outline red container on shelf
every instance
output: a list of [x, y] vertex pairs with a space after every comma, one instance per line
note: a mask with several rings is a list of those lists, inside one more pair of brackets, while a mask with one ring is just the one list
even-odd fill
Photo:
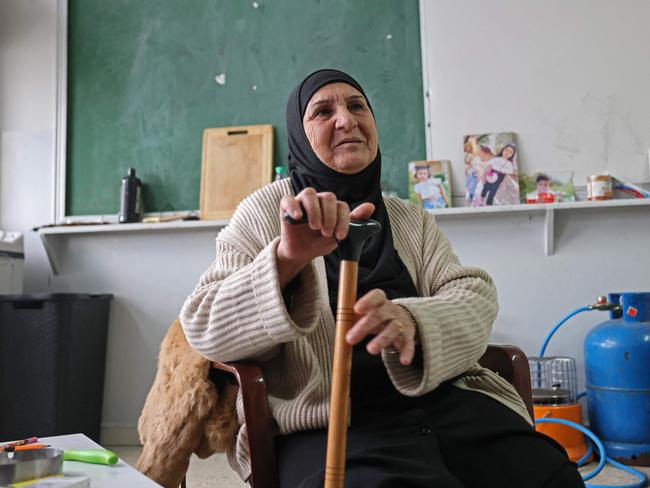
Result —
[[526, 195], [526, 203], [553, 203], [557, 201], [555, 195], [552, 193], [544, 192], [544, 193], [533, 192]]

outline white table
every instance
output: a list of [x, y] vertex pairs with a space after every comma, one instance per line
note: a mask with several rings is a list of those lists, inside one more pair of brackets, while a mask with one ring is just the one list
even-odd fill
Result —
[[[160, 485], [151, 480], [120, 459], [117, 463], [110, 466], [73, 461], [63, 461], [63, 473], [67, 475], [88, 476], [91, 480], [91, 488], [115, 488], [119, 487], [138, 488], [160, 488]], [[55, 448], [62, 449], [99, 449], [103, 448], [82, 433], [39, 438], [39, 442], [50, 445]]]

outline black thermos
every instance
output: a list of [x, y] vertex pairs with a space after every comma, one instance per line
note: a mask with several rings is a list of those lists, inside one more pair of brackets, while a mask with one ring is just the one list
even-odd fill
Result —
[[124, 176], [121, 180], [121, 184], [119, 222], [121, 223], [140, 222], [140, 202], [141, 182], [135, 175], [136, 172], [134, 168], [129, 168], [127, 176]]

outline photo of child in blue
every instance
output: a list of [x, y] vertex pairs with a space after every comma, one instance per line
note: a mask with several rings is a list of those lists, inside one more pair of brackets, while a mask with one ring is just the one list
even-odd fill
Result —
[[413, 176], [416, 182], [414, 185], [414, 190], [424, 209], [444, 208], [449, 206], [445, 190], [442, 179], [431, 174], [430, 167], [426, 165], [418, 165], [414, 167]]

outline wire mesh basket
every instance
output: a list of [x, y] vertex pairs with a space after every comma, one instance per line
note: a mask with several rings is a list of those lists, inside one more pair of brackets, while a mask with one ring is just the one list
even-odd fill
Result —
[[560, 405], [577, 403], [577, 381], [576, 366], [574, 358], [566, 357], [529, 357], [529, 363], [532, 389], [533, 403], [537, 405]]

